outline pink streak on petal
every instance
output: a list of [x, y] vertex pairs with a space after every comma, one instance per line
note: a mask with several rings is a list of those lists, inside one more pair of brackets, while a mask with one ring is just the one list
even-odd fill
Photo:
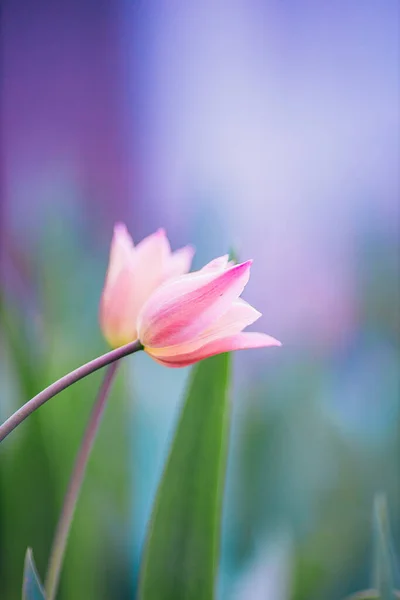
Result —
[[191, 341], [208, 328], [228, 310], [232, 302], [236, 300], [249, 280], [251, 261], [246, 262], [232, 267], [221, 273], [217, 272], [190, 274], [162, 286], [154, 293], [146, 304], [139, 318], [138, 328], [141, 341], [145, 346], [154, 347], [163, 347]]
[[168, 264], [166, 271], [166, 278], [174, 278], [189, 272], [194, 254], [195, 250], [192, 246], [186, 246], [174, 252], [169, 259]]
[[[188, 366], [206, 358], [222, 353], [236, 350], [276, 346], [281, 346], [280, 342], [271, 336], [261, 333], [247, 333], [245, 332], [219, 339], [210, 343], [205, 345], [196, 351], [189, 354], [166, 358], [166, 357], [161, 358], [154, 356], [154, 360], [166, 366], [174, 368]], [[149, 350], [148, 353], [152, 356]]]
[[222, 317], [208, 329], [203, 332], [192, 341], [162, 348], [152, 348], [149, 350], [152, 355], [160, 358], [181, 355], [190, 353], [213, 341], [239, 333], [246, 327], [255, 322], [262, 314], [239, 297]]

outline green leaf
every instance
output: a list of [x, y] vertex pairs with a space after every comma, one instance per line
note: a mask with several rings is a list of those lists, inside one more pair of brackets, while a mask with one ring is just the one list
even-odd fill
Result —
[[380, 494], [375, 496], [374, 509], [375, 543], [374, 570], [374, 576], [373, 585], [374, 589], [378, 590], [381, 600], [393, 600], [394, 583], [389, 523], [386, 499], [384, 495]]
[[212, 600], [214, 593], [219, 557], [219, 543], [221, 523], [221, 513], [225, 475], [229, 428], [229, 405], [228, 390], [230, 370], [230, 355], [222, 354], [199, 363], [193, 370], [188, 391], [167, 462], [157, 493], [152, 516], [148, 529], [139, 582], [139, 600]]
[[22, 596], [22, 600], [45, 600], [45, 595], [38, 575], [36, 569], [33, 557], [32, 549], [28, 548], [25, 558], [24, 571], [23, 585]]

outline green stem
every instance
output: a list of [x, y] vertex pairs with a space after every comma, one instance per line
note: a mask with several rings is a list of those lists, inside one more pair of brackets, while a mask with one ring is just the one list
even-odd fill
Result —
[[25, 404], [6, 420], [0, 427], [0, 442], [10, 433], [23, 421], [39, 407], [57, 394], [76, 382], [99, 369], [118, 360], [123, 357], [143, 349], [142, 344], [137, 340], [111, 351], [87, 363], [64, 376], [43, 390]]
[[64, 557], [69, 534], [76, 506], [86, 470], [91, 451], [99, 428], [109, 394], [118, 366], [118, 362], [112, 362], [108, 367], [101, 387], [90, 416], [75, 463], [70, 480], [54, 539], [49, 562], [45, 588], [46, 592], [46, 600], [54, 600], [56, 596]]

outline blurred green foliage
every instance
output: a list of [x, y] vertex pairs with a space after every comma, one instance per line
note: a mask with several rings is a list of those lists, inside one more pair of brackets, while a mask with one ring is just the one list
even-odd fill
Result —
[[[39, 575], [44, 578], [52, 538], [77, 449], [102, 376], [100, 372], [74, 385], [34, 414], [0, 445], [0, 587], [2, 600], [20, 600], [24, 556], [28, 545], [34, 549]], [[78, 270], [77, 259], [80, 253], [71, 239], [55, 224], [48, 239], [42, 239], [34, 255], [38, 263], [30, 266], [40, 274], [28, 319], [26, 310], [11, 294], [3, 292], [1, 305], [2, 349], [7, 365], [3, 388], [12, 391], [13, 404], [7, 404], [7, 413], [24, 402], [50, 383], [72, 369], [107, 350], [96, 329], [97, 300], [89, 295], [80, 277], [91, 270], [90, 257], [83, 256], [84, 267]], [[89, 466], [70, 537], [61, 583], [60, 599], [81, 598], [109, 598], [110, 589], [115, 589], [121, 598], [132, 597], [131, 568], [129, 556], [130, 536], [126, 528], [131, 508], [128, 491], [133, 476], [128, 466], [129, 430], [127, 419], [127, 403], [123, 378], [119, 378], [114, 388]], [[51, 254], [43, 252], [48, 246], [54, 249]], [[80, 310], [79, 303], [88, 305], [84, 312]], [[89, 328], [87, 323], [90, 312], [92, 316]]]
[[[272, 540], [279, 531], [288, 532], [292, 541], [290, 598], [277, 597], [270, 600], [337, 600], [365, 587], [369, 580], [372, 551], [370, 535], [372, 500], [379, 489], [386, 493], [392, 519], [393, 538], [398, 550], [400, 536], [399, 443], [399, 298], [396, 267], [398, 244], [376, 231], [359, 237], [357, 249], [357, 319], [346, 343], [332, 347], [283, 347], [279, 355], [257, 358], [261, 363], [247, 363], [245, 374], [235, 387], [234, 422], [228, 484], [224, 507], [223, 551], [220, 569], [222, 599], [230, 600], [233, 583], [250, 565], [260, 540]], [[0, 413], [2, 419], [53, 380], [106, 350], [97, 326], [97, 306], [104, 275], [108, 250], [101, 235], [96, 238], [69, 220], [53, 217], [38, 245], [25, 250], [30, 278], [23, 293], [7, 281], [1, 292], [1, 360], [2, 394]], [[34, 549], [39, 575], [43, 579], [54, 529], [78, 445], [101, 379], [99, 372], [65, 391], [33, 415], [0, 445], [0, 600], [20, 600], [24, 558], [27, 547]], [[135, 396], [122, 372], [114, 389], [91, 460], [70, 537], [61, 583], [60, 599], [126, 600], [134, 597], [139, 558], [134, 541], [133, 505], [141, 498], [144, 474], [138, 471], [130, 445], [133, 435], [151, 440], [150, 431], [135, 429]], [[128, 358], [125, 370], [133, 365]]]

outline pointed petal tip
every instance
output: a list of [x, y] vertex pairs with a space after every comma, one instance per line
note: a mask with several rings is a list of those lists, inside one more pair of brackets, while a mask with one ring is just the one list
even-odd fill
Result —
[[242, 263], [234, 264], [232, 265], [227, 267], [225, 273], [231, 273], [229, 274], [234, 275], [237, 277], [244, 276], [248, 277], [247, 278], [246, 284], [247, 283], [250, 273], [251, 266], [253, 261], [249, 260]]
[[133, 241], [131, 236], [125, 223], [121, 222], [117, 222], [114, 224], [113, 235], [113, 241], [118, 241], [118, 242], [122, 241], [122, 243], [126, 243], [127, 242], [129, 246], [133, 245]]
[[180, 254], [184, 254], [189, 257], [189, 255], [192, 259], [196, 251], [195, 245], [189, 244], [177, 249], [173, 254], [173, 255]]
[[199, 270], [199, 274], [200, 273], [225, 269], [228, 265], [228, 254], [225, 254], [212, 260]]
[[187, 249], [187, 252], [193, 253], [191, 254], [194, 255], [196, 251], [196, 247], [192, 244], [189, 244], [183, 247]]
[[268, 339], [268, 343], [265, 345], [268, 346], [282, 347], [282, 342], [281, 342], [275, 338], [266, 334], [262, 334], [265, 335]]
[[[262, 340], [264, 340], [263, 346], [266, 347], [274, 346], [277, 347], [281, 347], [282, 343], [274, 337], [264, 333], [254, 333], [254, 337], [256, 335], [262, 344]], [[248, 333], [253, 333], [251, 332], [245, 332]]]
[[117, 221], [114, 225], [114, 233], [127, 232], [127, 228], [126, 224], [121, 221]]
[[237, 263], [232, 265], [231, 269], [236, 269], [241, 271], [244, 270], [249, 270], [253, 263], [253, 259], [250, 259], [246, 261], [241, 263]]
[[190, 266], [194, 257], [195, 253], [196, 253], [196, 249], [194, 245], [189, 244], [180, 249], [180, 252], [184, 252], [186, 255], [190, 264], [189, 265], [188, 271], [190, 270]]
[[275, 338], [269, 335], [264, 333], [254, 332], [246, 332], [239, 333], [237, 339], [243, 341], [246, 347], [251, 348], [266, 347], [270, 347], [274, 346], [278, 347], [283, 346], [281, 342]]

